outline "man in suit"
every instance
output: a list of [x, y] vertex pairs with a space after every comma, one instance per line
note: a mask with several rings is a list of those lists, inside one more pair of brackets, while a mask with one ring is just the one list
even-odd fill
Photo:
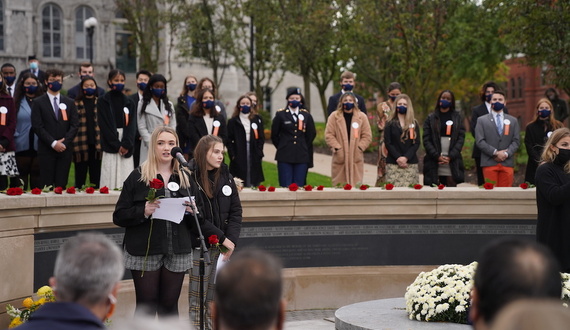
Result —
[[364, 99], [359, 95], [352, 92], [355, 83], [355, 74], [349, 71], [342, 72], [340, 83], [342, 90], [338, 93], [333, 95], [329, 98], [327, 110], [329, 116], [337, 109], [338, 103], [341, 95], [347, 92], [351, 92], [356, 96], [358, 108], [363, 112], [366, 113], [366, 105]]
[[[143, 92], [146, 88], [149, 80], [152, 75], [148, 70], [139, 70], [136, 74], [137, 92], [130, 95], [127, 97], [133, 101], [135, 110], [137, 110], [139, 101], [143, 98]], [[140, 162], [140, 156], [141, 138], [137, 128], [135, 135], [135, 143], [133, 155], [134, 167], [137, 168]], [[134, 118], [138, 118], [136, 112]]]
[[[70, 99], [75, 99], [82, 90], [80, 85], [83, 78], [90, 77], [94, 77], [94, 69], [92, 63], [85, 62], [80, 64], [78, 74], [80, 79], [80, 83], [79, 83], [68, 90], [67, 95]], [[97, 89], [98, 96], [101, 97], [105, 93], [104, 89], [98, 86]]]
[[39, 69], [39, 60], [35, 57], [37, 56], [33, 55], [28, 57], [28, 59], [29, 69], [23, 70], [20, 73], [17, 80], [19, 82], [24, 74], [28, 72], [30, 72], [36, 76], [41, 84], [42, 84], [42, 89], [43, 87], [44, 91], [46, 86], [44, 84], [47, 79], [47, 77], [46, 72], [43, 71]]
[[[498, 85], [494, 81], [489, 81], [482, 86], [481, 95], [481, 99], [483, 103], [477, 106], [472, 109], [472, 114], [470, 124], [470, 131], [472, 135], [476, 141], [475, 130], [477, 123], [477, 119], [482, 116], [491, 113], [491, 103], [490, 103], [493, 92], [500, 89]], [[472, 153], [472, 157], [475, 161], [477, 172], [477, 184], [480, 186], [484, 184], [484, 178], [481, 165], [480, 166], [481, 153], [480, 149], [474, 144]], [[504, 113], [509, 114], [506, 106], [503, 110]]]
[[63, 73], [61, 70], [53, 69], [46, 72], [48, 77], [45, 83], [47, 87], [47, 93], [35, 99], [33, 103], [32, 112], [32, 126], [36, 134], [39, 138], [38, 149], [38, 158], [41, 165], [40, 172], [40, 184], [56, 187], [66, 187], [67, 181], [72, 158], [72, 153], [73, 141], [77, 133], [79, 123], [77, 110], [73, 100], [59, 93], [62, 86], [63, 78]]
[[16, 84], [15, 85], [16, 79], [16, 70], [14, 66], [10, 63], [7, 63], [3, 64], [0, 70], [1, 70], [8, 91], [13, 98], [15, 96], [14, 95]]
[[491, 113], [478, 118], [475, 133], [477, 145], [481, 151], [481, 164], [485, 180], [493, 181], [497, 187], [511, 187], [514, 179], [514, 155], [520, 144], [519, 126], [516, 118], [503, 112], [506, 102], [504, 93], [499, 90], [495, 90], [491, 99]]

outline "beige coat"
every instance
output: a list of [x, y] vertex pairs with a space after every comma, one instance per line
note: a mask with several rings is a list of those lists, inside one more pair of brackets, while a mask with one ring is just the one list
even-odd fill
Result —
[[348, 183], [354, 186], [359, 183], [362, 183], [364, 168], [364, 164], [363, 151], [371, 144], [372, 134], [367, 115], [355, 108], [352, 119], [350, 133], [351, 135], [349, 144], [345, 120], [342, 112], [336, 111], [329, 117], [326, 127], [325, 134], [325, 139], [327, 144], [333, 151], [333, 155], [331, 167], [331, 177], [333, 185]]

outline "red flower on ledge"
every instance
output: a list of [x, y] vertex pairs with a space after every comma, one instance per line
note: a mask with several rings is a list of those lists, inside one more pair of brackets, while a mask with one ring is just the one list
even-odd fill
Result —
[[99, 190], [101, 194], [109, 194], [109, 188], [106, 186], [102, 187]]
[[369, 187], [369, 185], [363, 184], [361, 185], [360, 185], [359, 189], [362, 190], [367, 190]]
[[313, 189], [314, 188], [310, 185], [306, 185], [305, 187], [304, 185], [304, 190], [307, 191], [312, 191]]
[[95, 191], [96, 190], [92, 187], [87, 187], [85, 190], [86, 193], [89, 194], [93, 194]]
[[525, 182], [526, 183], [522, 183], [518, 186], [523, 189], [527, 189], [529, 188], [529, 184]]
[[35, 187], [37, 188], [33, 188], [31, 191], [32, 194], [36, 195], [40, 195], [42, 193], [42, 189]]
[[384, 188], [387, 190], [392, 190], [394, 187], [394, 185], [390, 183], [387, 183]]
[[419, 190], [423, 188], [423, 185], [419, 184], [415, 184], [413, 187], [414, 189]]
[[62, 194], [63, 190], [63, 188], [61, 187], [55, 187], [57, 188], [53, 188], [55, 189], [53, 190], [55, 194]]
[[73, 186], [68, 188], [67, 188], [66, 192], [69, 194], [75, 194], [76, 192], [75, 186], [74, 188]]
[[492, 183], [488, 182], [486, 182], [483, 186], [484, 189], [488, 190], [492, 190], [494, 187], [494, 185]]
[[348, 184], [344, 185], [343, 189], [346, 190], [350, 190], [352, 189], [352, 185]]
[[441, 190], [445, 188], [445, 185], [441, 184], [436, 187], [440, 190]]
[[23, 192], [22, 188], [18, 187], [15, 187], [7, 189], [6, 194], [12, 196], [22, 195], [23, 193]]
[[324, 190], [324, 186], [323, 185], [319, 185], [316, 189], [320, 191]]
[[267, 189], [264, 185], [260, 185], [259, 187], [258, 185], [258, 190], [262, 192], [267, 190]]
[[299, 186], [295, 183], [293, 183], [289, 185], [288, 189], [291, 191], [293, 191], [293, 192], [298, 190], [299, 188]]
[[270, 192], [274, 192], [275, 191], [275, 187], [271, 186], [267, 189], [269, 193]]

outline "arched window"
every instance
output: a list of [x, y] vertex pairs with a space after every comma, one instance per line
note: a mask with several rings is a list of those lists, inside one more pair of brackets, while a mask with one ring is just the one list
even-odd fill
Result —
[[[75, 36], [76, 58], [81, 60], [85, 60], [90, 59], [91, 49], [91, 45], [87, 31], [84, 25], [85, 20], [91, 17], [94, 17], [94, 11], [89, 7], [85, 6], [81, 6], [77, 8], [75, 15]], [[93, 40], [93, 45], [95, 45]]]
[[62, 57], [62, 13], [60, 8], [53, 4], [47, 4], [42, 11], [42, 41], [43, 57], [47, 57], [58, 58]]
[[518, 94], [519, 98], [522, 98], [523, 96], [524, 82], [522, 78], [520, 77], [518, 77]]
[[4, 6], [3, 1], [0, 1], [0, 50], [4, 50], [5, 45], [4, 44]]
[[511, 94], [511, 98], [516, 98], [516, 90], [515, 79], [513, 78], [510, 79]]

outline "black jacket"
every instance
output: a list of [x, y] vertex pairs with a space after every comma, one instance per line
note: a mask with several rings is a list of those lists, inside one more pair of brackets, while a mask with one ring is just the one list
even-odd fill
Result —
[[[130, 157], [134, 151], [134, 146], [135, 134], [137, 130], [136, 115], [136, 107], [131, 100], [120, 92], [114, 91], [109, 91], [99, 98], [97, 103], [98, 117], [98, 121], [101, 137], [101, 150], [108, 153], [118, 153], [120, 147], [127, 149], [128, 153], [124, 157]], [[125, 128], [126, 120], [125, 122], [124, 109], [126, 106], [129, 110], [129, 122]], [[123, 133], [122, 140], [118, 138], [117, 128], [123, 128]]]
[[31, 118], [34, 131], [39, 138], [38, 151], [45, 151], [54, 152], [51, 145], [54, 140], [58, 140], [64, 138], [63, 144], [66, 146], [67, 150], [71, 152], [74, 140], [78, 130], [79, 122], [78, 113], [74, 101], [67, 97], [60, 94], [59, 104], [64, 103], [67, 107], [67, 120], [64, 120], [64, 116], [61, 114], [57, 120], [51, 103], [47, 93], [36, 98], [32, 104], [32, 114]]
[[[343, 94], [342, 91], [341, 91], [329, 97], [327, 108], [328, 117], [329, 116], [337, 109], [338, 103], [342, 94]], [[356, 94], [353, 94], [356, 96], [358, 107], [362, 112], [367, 113], [366, 105], [364, 99], [360, 95]]]
[[300, 163], [308, 163], [309, 168], [313, 167], [313, 141], [316, 136], [316, 128], [312, 117], [308, 111], [304, 109], [300, 109], [299, 115], [304, 115], [303, 130], [298, 130], [298, 122], [295, 122], [289, 109], [285, 108], [278, 111], [273, 119], [271, 133], [271, 138], [274, 145], [277, 149], [275, 159], [280, 162], [297, 164]]
[[417, 152], [421, 143], [420, 130], [417, 121], [415, 123], [415, 139], [412, 140], [408, 138], [402, 141], [401, 134], [402, 136], [402, 129], [397, 118], [396, 120], [388, 121], [386, 124], [384, 132], [384, 139], [385, 145], [388, 151], [386, 162], [390, 164], [397, 164], [396, 159], [402, 156], [406, 157], [408, 159], [407, 164], [417, 164], [418, 162]]
[[538, 218], [536, 232], [538, 242], [542, 243], [549, 247], [560, 263], [563, 272], [570, 272], [570, 203], [568, 203], [568, 196], [570, 196], [570, 175], [565, 173], [562, 166], [554, 163], [546, 163], [537, 167], [536, 176], [536, 196], [538, 212]]
[[245, 181], [247, 176], [248, 162], [250, 170], [250, 181], [248, 186], [258, 186], [264, 179], [262, 167], [262, 159], [264, 155], [263, 150], [265, 140], [264, 135], [264, 128], [260, 115], [255, 115], [251, 120], [251, 125], [257, 125], [257, 139], [253, 127], [250, 131], [250, 138], [249, 142], [250, 148], [250, 156], [248, 160], [247, 155], [247, 144], [245, 131], [239, 116], [231, 118], [228, 123], [228, 143], [227, 147], [231, 162], [230, 165], [230, 173], [235, 177], [237, 177]]
[[535, 182], [535, 176], [543, 149], [544, 145], [548, 138], [547, 133], [555, 130], [551, 127], [545, 127], [548, 125], [548, 121], [539, 120], [529, 123], [526, 128], [524, 143], [528, 156], [527, 165], [525, 175], [525, 181], [534, 184]]
[[[189, 141], [189, 154], [191, 158], [193, 153], [193, 152], [197, 144], [202, 137], [208, 135], [208, 129], [204, 120], [202, 116], [197, 116], [190, 114], [188, 122], [188, 129], [190, 138]], [[224, 145], [227, 145], [227, 125], [225, 120], [223, 116], [219, 113], [215, 116], [214, 121], [219, 121], [220, 125], [219, 130], [217, 135], [223, 140]]]
[[[438, 110], [429, 115], [424, 123], [423, 130], [423, 141], [426, 154], [424, 158], [423, 175], [424, 173], [424, 185], [430, 186], [439, 183], [438, 168], [438, 159], [441, 154], [441, 124]], [[465, 129], [461, 115], [457, 112], [453, 112], [451, 116], [453, 123], [451, 133], [451, 138], [449, 154], [451, 171], [453, 180], [457, 183], [464, 183], [464, 166], [461, 152], [465, 138]]]
[[189, 106], [187, 102], [185, 94], [184, 96], [179, 96], [177, 102], [175, 109], [176, 125], [176, 131], [180, 142], [180, 146], [184, 151], [188, 146], [190, 140], [189, 121]]
[[[152, 221], [144, 216], [144, 212], [146, 200], [150, 188], [146, 183], [140, 181], [141, 176], [140, 167], [133, 171], [125, 181], [113, 215], [113, 221], [117, 226], [125, 227], [124, 246], [129, 254], [139, 256], [144, 256], [147, 248], [147, 242], [152, 223], [152, 231], [150, 242], [149, 255], [164, 254], [168, 253], [168, 241], [166, 241], [166, 221], [158, 219]], [[180, 224], [172, 223], [172, 244], [174, 253], [189, 253], [192, 249], [190, 238], [191, 235], [190, 230], [196, 226], [192, 214], [187, 214]], [[175, 198], [189, 195], [185, 189], [181, 188], [176, 192], [171, 192], [171, 197]], [[169, 182], [181, 183], [177, 175], [172, 175]], [[165, 196], [165, 187], [156, 192], [156, 196]], [[159, 175], [159, 179], [164, 180]]]
[[[214, 195], [212, 199], [208, 198], [204, 191], [199, 179], [199, 171], [192, 159], [189, 167], [192, 172], [191, 178], [192, 196], [196, 196], [196, 202], [199, 213], [199, 218], [203, 220], [201, 227], [203, 235], [208, 246], [208, 238], [212, 235], [217, 235], [219, 240], [220, 244], [227, 238], [231, 240], [237, 247], [239, 236], [241, 231], [242, 215], [242, 209], [238, 191], [232, 176], [230, 174], [226, 165], [222, 163], [219, 171], [221, 171], [218, 183], [214, 190]], [[198, 234], [197, 230], [193, 230], [191, 238], [193, 247], [199, 247]]]

